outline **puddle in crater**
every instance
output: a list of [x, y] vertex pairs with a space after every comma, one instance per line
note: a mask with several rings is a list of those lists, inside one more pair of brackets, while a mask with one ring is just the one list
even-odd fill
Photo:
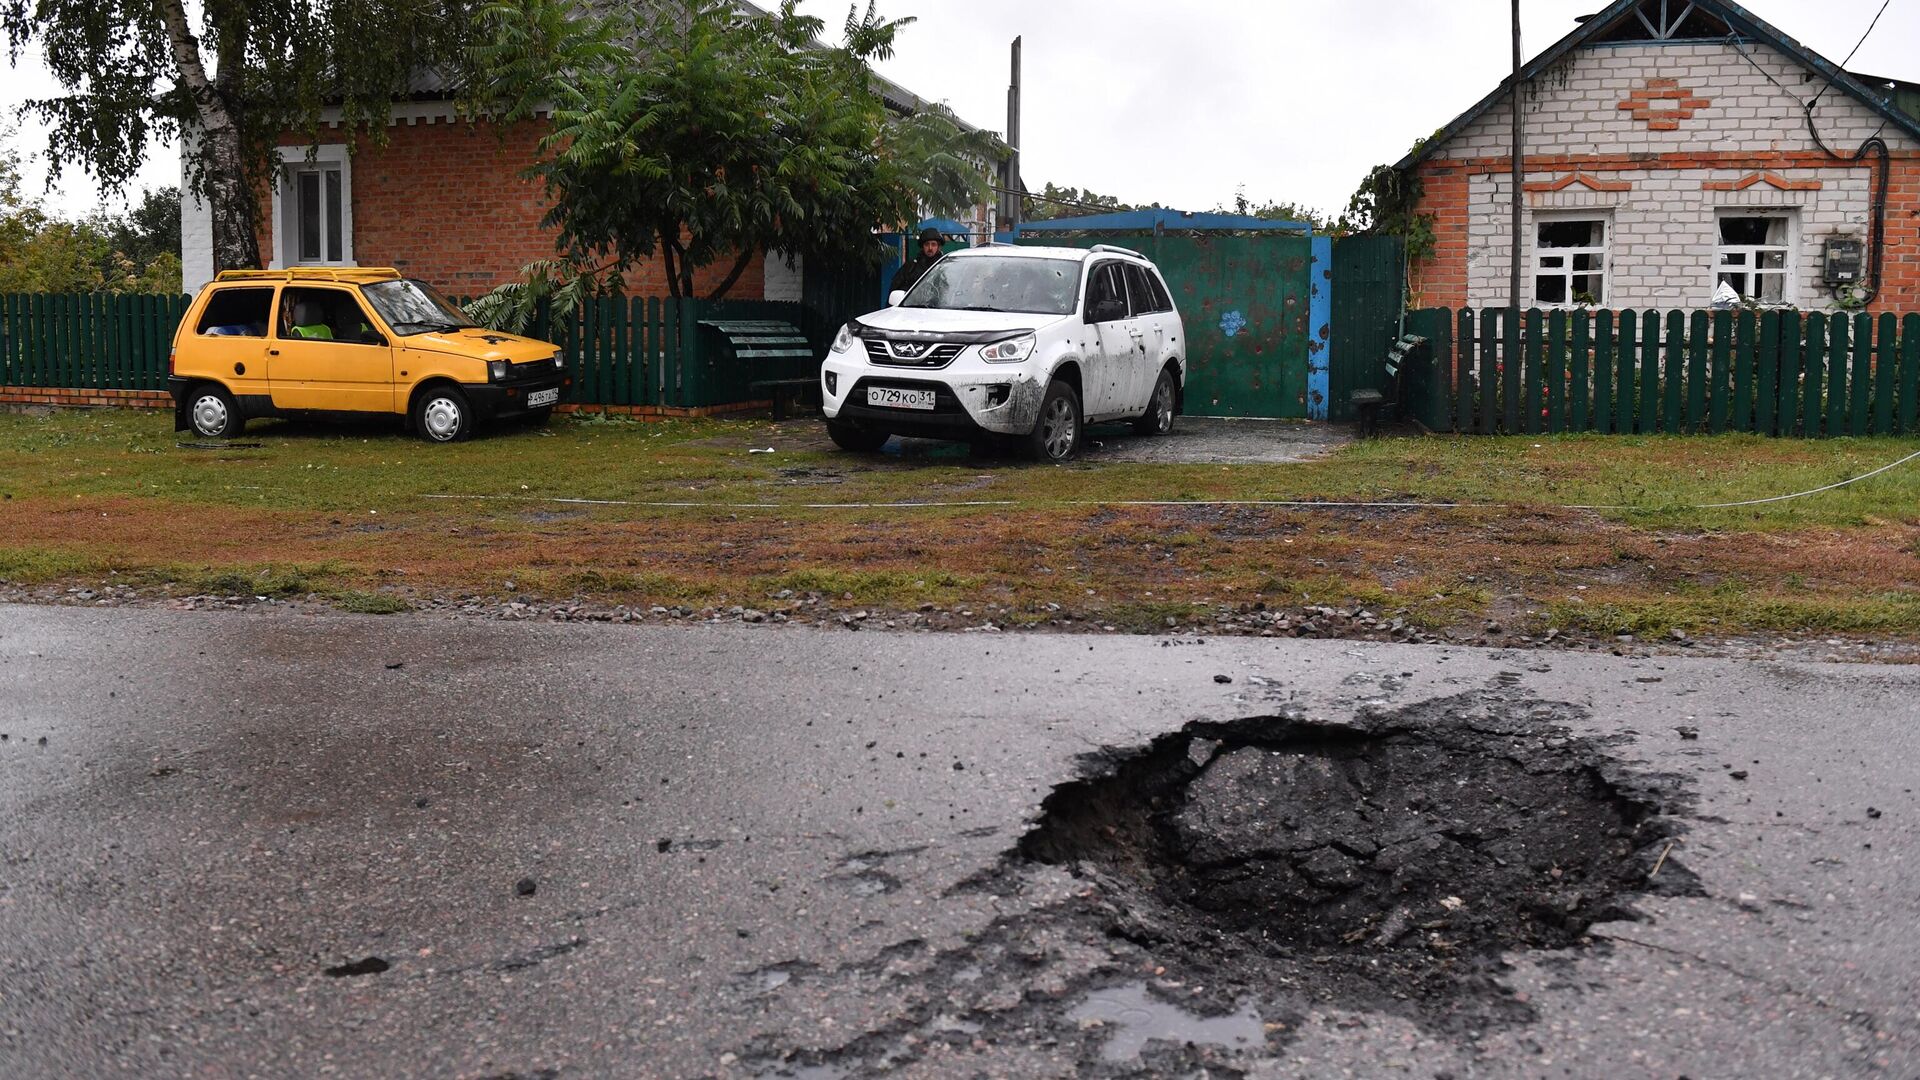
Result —
[[1258, 1047], [1264, 1042], [1263, 1020], [1250, 1004], [1243, 1004], [1236, 1013], [1208, 1018], [1153, 997], [1143, 983], [1133, 983], [1090, 993], [1065, 1016], [1070, 1021], [1084, 1025], [1097, 1020], [1113, 1031], [1102, 1047], [1102, 1058], [1112, 1063], [1138, 1059], [1150, 1040], [1162, 1040], [1182, 1044], [1207, 1044], [1239, 1049]]

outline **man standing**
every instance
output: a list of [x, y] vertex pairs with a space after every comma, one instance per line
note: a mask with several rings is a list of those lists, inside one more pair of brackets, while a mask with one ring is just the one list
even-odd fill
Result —
[[919, 239], [919, 257], [902, 265], [894, 276], [890, 285], [890, 291], [909, 291], [942, 256], [943, 236], [936, 228], [929, 226], [921, 231]]

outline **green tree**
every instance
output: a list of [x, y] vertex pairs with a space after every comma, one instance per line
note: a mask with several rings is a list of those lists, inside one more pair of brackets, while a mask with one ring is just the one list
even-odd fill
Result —
[[1047, 181], [1037, 197], [1031, 193], [1023, 197], [1023, 220], [1030, 221], [1052, 220], [1093, 214], [1129, 211], [1137, 208], [1112, 196], [1097, 194], [1090, 189], [1084, 190], [1075, 187], [1059, 186]]
[[[1356, 190], [1338, 224], [1343, 231], [1401, 236], [1405, 240], [1408, 259], [1419, 260], [1431, 254], [1435, 240], [1432, 216], [1419, 210], [1424, 185], [1412, 171], [1403, 172], [1389, 165], [1378, 165], [1372, 169]], [[1409, 152], [1417, 152], [1427, 140], [1423, 138], [1415, 141]]]
[[1328, 232], [1336, 230], [1336, 221], [1332, 216], [1298, 203], [1269, 201], [1257, 203], [1248, 198], [1244, 184], [1237, 187], [1231, 207], [1223, 205], [1215, 208], [1217, 212], [1233, 213], [1270, 221], [1296, 221], [1311, 224], [1316, 232]]
[[256, 236], [257, 194], [269, 179], [272, 149], [283, 132], [300, 131], [317, 143], [323, 114], [337, 109], [341, 138], [383, 140], [391, 105], [424, 71], [454, 71], [470, 38], [472, 19], [463, 0], [206, 0], [196, 28], [181, 0], [0, 0], [0, 23], [14, 56], [36, 43], [65, 94], [28, 102], [23, 109], [51, 124], [47, 152], [55, 171], [78, 167], [107, 191], [122, 191], [140, 167], [151, 139], [183, 138], [189, 148], [188, 183], [211, 207], [215, 269], [262, 266]]
[[839, 48], [819, 44], [820, 20], [797, 15], [793, 0], [766, 14], [747, 13], [725, 0], [655, 0], [585, 12], [565, 0], [504, 0], [485, 8], [483, 43], [472, 50], [474, 86], [487, 88], [474, 108], [505, 124], [548, 111], [551, 122], [529, 174], [542, 181], [551, 205], [545, 221], [557, 231], [557, 258], [527, 267], [527, 282], [499, 293], [492, 312], [550, 295], [564, 305], [595, 289], [618, 289], [637, 264], [659, 257], [673, 296], [693, 296], [696, 269], [733, 260], [712, 295], [723, 296], [758, 252], [776, 249], [826, 263], [877, 258], [874, 228], [913, 221], [921, 208], [945, 214], [988, 198], [986, 166], [1002, 152], [996, 138], [966, 130], [942, 107], [898, 117], [886, 109], [867, 64], [891, 55], [895, 34], [911, 20], [883, 21], [872, 6], [849, 13]]
[[178, 187], [168, 186], [144, 191], [140, 203], [125, 214], [103, 218], [102, 225], [113, 248], [143, 270], [166, 254], [177, 259], [181, 244], [181, 196]]
[[56, 219], [22, 191], [18, 152], [11, 147], [11, 130], [0, 133], [0, 209], [0, 292], [90, 292], [94, 291], [178, 293], [181, 282], [181, 263], [175, 251], [179, 244], [177, 192], [172, 188], [147, 193], [142, 205], [122, 218], [98, 214], [76, 222]]

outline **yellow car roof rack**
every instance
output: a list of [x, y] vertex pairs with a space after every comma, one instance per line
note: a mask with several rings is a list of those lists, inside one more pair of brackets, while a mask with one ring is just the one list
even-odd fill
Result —
[[215, 281], [325, 281], [354, 282], [392, 280], [403, 277], [397, 269], [389, 267], [333, 267], [305, 266], [271, 270], [224, 270], [217, 274]]

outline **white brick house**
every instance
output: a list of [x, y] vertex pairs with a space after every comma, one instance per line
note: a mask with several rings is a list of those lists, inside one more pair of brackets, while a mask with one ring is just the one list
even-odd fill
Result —
[[[1920, 120], [1899, 107], [1911, 84], [1849, 75], [1732, 3], [1715, 0], [1618, 0], [1524, 68], [1523, 306], [1705, 308], [1722, 282], [1752, 300], [1814, 308], [1832, 307], [1850, 288], [1827, 283], [1828, 240], [1861, 244], [1862, 285], [1873, 290], [1872, 309], [1920, 310]], [[1434, 217], [1435, 251], [1413, 269], [1418, 304], [1505, 306], [1509, 295], [1511, 186], [1511, 90], [1504, 84], [1400, 163], [1424, 184], [1421, 208]], [[1878, 152], [1846, 161], [1873, 138], [1884, 141], [1887, 177], [1877, 176]], [[1818, 98], [1811, 112], [1819, 141], [1808, 130], [1808, 102]]]

